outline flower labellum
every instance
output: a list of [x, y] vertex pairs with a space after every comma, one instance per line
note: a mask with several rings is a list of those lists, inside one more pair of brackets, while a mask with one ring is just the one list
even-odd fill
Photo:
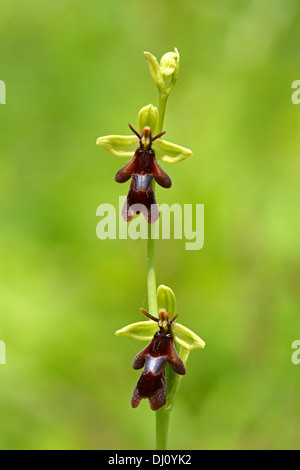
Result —
[[140, 352], [135, 358], [133, 362], [133, 369], [139, 369], [144, 367], [142, 374], [137, 383], [132, 395], [131, 402], [132, 407], [135, 409], [143, 398], [147, 398], [153, 411], [157, 410], [166, 404], [166, 388], [165, 367], [167, 362], [175, 372], [180, 375], [184, 375], [186, 371], [184, 364], [178, 355], [174, 345], [173, 335], [171, 330], [172, 324], [177, 317], [177, 313], [171, 320], [168, 320], [168, 312], [164, 309], [159, 310], [159, 318], [155, 318], [143, 309], [140, 310], [152, 320], [157, 322], [159, 327], [159, 331], [155, 333], [153, 338], [149, 345]]
[[138, 138], [140, 144], [129, 163], [119, 170], [115, 176], [115, 181], [119, 183], [123, 183], [127, 181], [131, 178], [131, 183], [126, 201], [123, 208], [122, 213], [124, 220], [128, 222], [137, 214], [142, 213], [149, 223], [154, 223], [159, 217], [159, 212], [152, 185], [152, 178], [161, 186], [165, 188], [170, 188], [172, 183], [169, 177], [158, 164], [155, 157], [155, 153], [152, 147], [152, 143], [166, 133], [164, 132], [152, 137], [151, 130], [149, 126], [144, 127], [141, 135], [129, 124], [130, 128]]

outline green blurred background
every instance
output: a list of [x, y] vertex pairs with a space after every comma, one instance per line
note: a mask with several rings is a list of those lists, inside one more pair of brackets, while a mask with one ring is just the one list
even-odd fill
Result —
[[155, 0], [151, 2], [112, 0], [71, 1], [3, 0], [0, 7], [1, 78], [7, 86], [7, 104], [0, 106], [1, 131], [0, 160], [1, 230], [0, 339], [6, 343], [7, 364], [0, 366], [0, 449], [153, 449], [155, 445], [155, 418], [145, 399], [136, 410], [131, 409], [130, 396], [140, 373], [130, 367], [134, 356], [146, 344], [114, 336], [114, 331], [129, 323], [142, 320], [138, 307], [147, 306], [145, 240], [99, 240], [96, 236], [96, 207], [105, 202], [117, 205], [119, 196], [126, 194], [128, 186], [114, 183], [115, 173], [125, 162], [95, 146], [96, 137], [113, 133], [128, 134], [127, 122], [136, 125], [138, 109], [151, 102], [157, 106], [157, 94], [142, 51], [149, 50], [159, 58], [176, 46], [181, 54], [181, 74], [166, 109], [165, 126], [167, 139], [193, 149], [194, 157], [177, 165], [162, 165], [174, 181], [171, 190], [157, 189], [158, 202], [205, 204], [205, 245], [201, 251], [186, 251], [182, 240], [157, 242], [157, 282], [169, 285], [176, 293], [181, 322], [196, 332], [208, 343], [205, 350], [192, 352], [171, 419], [169, 445], [171, 449], [277, 449], [300, 448], [300, 367], [291, 363], [292, 341], [299, 339], [299, 196], [300, 106], [291, 104], [292, 82], [300, 78], [299, 55], [300, 4], [298, 0]]

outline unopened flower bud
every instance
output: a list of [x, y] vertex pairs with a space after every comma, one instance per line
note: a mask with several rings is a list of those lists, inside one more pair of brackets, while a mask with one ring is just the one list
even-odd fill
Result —
[[175, 47], [175, 52], [169, 52], [163, 55], [160, 62], [161, 71], [165, 77], [169, 77], [175, 74], [176, 78], [177, 78], [179, 67], [180, 58], [177, 50]]
[[142, 134], [142, 130], [146, 127], [150, 127], [153, 133], [154, 132], [155, 132], [158, 120], [158, 110], [156, 107], [151, 104], [148, 104], [150, 105], [145, 106], [139, 111], [138, 118], [138, 127], [141, 134]]
[[170, 287], [164, 285], [160, 285], [157, 290], [157, 295], [158, 307], [160, 311], [165, 309], [168, 313], [171, 319], [176, 313], [176, 298], [174, 293]]

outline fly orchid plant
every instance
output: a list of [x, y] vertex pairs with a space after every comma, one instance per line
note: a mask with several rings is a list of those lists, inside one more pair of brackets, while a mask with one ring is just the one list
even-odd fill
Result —
[[156, 286], [155, 251], [155, 240], [152, 236], [151, 227], [159, 218], [159, 210], [155, 197], [155, 182], [164, 188], [171, 188], [172, 181], [156, 160], [168, 163], [177, 163], [191, 156], [191, 150], [160, 138], [164, 135], [163, 122], [168, 98], [178, 78], [180, 57], [176, 47], [174, 51], [164, 54], [159, 62], [150, 52], [144, 52], [150, 72], [159, 93], [159, 104], [158, 108], [150, 104], [142, 108], [138, 115], [138, 131], [128, 124], [133, 134], [129, 135], [111, 135], [97, 138], [97, 144], [115, 156], [131, 158], [129, 162], [116, 173], [115, 182], [124, 183], [131, 179], [128, 195], [122, 210], [123, 219], [128, 222], [141, 212], [148, 222], [147, 257], [147, 276], [148, 310], [140, 309], [150, 319], [128, 325], [117, 331], [116, 335], [151, 342], [134, 358], [133, 369], [144, 369], [134, 389], [131, 400], [131, 406], [135, 409], [143, 398], [148, 399], [151, 409], [156, 412], [156, 448], [162, 450], [166, 449], [170, 413], [172, 408], [183, 376], [186, 372], [186, 365], [190, 350], [204, 348], [205, 344], [203, 340], [189, 329], [174, 320], [178, 317], [175, 293], [165, 285]]

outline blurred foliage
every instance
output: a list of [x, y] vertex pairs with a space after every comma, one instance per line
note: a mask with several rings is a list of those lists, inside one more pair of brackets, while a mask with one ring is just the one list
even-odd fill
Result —
[[135, 126], [139, 109], [151, 102], [157, 106], [157, 93], [142, 52], [148, 50], [158, 57], [177, 46], [181, 56], [180, 77], [168, 104], [164, 126], [169, 140], [193, 149], [194, 157], [177, 165], [162, 165], [174, 181], [171, 190], [156, 189], [159, 203], [205, 203], [205, 245], [201, 251], [185, 251], [183, 239], [157, 242], [157, 281], [168, 285], [176, 292], [180, 322], [199, 334], [207, 343], [205, 350], [192, 353], [171, 420], [170, 448], [190, 449], [299, 448], [300, 418], [300, 366], [291, 364], [292, 342], [299, 337], [299, 199], [300, 107], [291, 103], [291, 83], [299, 77], [299, 32], [300, 10], [299, 0], [153, 0], [149, 2], [112, 0], [70, 1], [2, 0], [0, 7], [1, 77], [7, 88], [7, 104], [0, 106], [0, 209], [1, 213], [0, 314], [0, 339], [6, 342], [7, 365], [0, 365], [0, 449], [147, 449], [155, 447], [155, 419], [145, 399], [137, 410], [131, 410], [130, 397], [139, 375], [130, 365], [141, 344], [114, 336], [114, 330], [142, 319], [138, 307], [147, 307], [145, 240], [99, 240], [96, 236], [96, 208], [105, 201], [117, 205], [119, 196], [127, 193], [127, 185], [116, 185], [114, 175], [124, 162], [95, 146], [97, 136], [128, 133], [127, 122]]

